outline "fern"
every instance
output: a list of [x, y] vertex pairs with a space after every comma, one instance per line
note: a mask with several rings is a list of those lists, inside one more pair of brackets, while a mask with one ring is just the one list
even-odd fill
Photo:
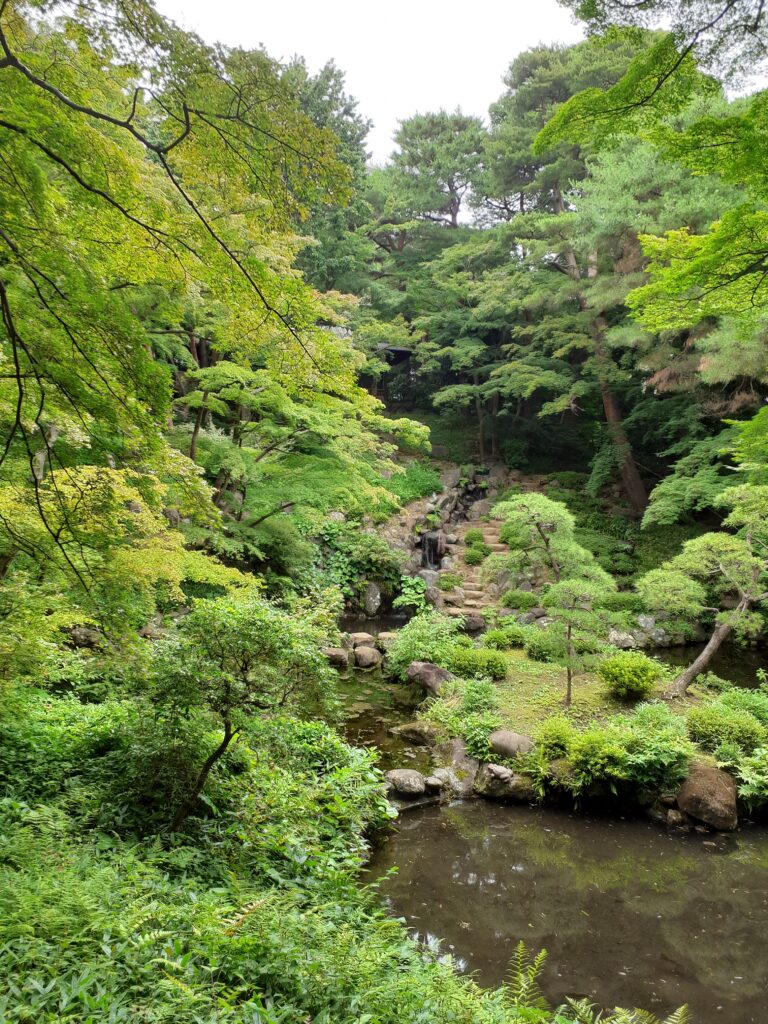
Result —
[[533, 958], [521, 939], [510, 963], [508, 979], [505, 984], [505, 994], [508, 1003], [515, 1009], [531, 1009], [548, 1010], [548, 1004], [542, 994], [538, 981], [547, 958], [547, 950], [540, 950]]

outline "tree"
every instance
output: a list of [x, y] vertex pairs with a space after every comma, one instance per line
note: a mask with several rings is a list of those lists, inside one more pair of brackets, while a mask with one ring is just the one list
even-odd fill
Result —
[[398, 148], [392, 159], [405, 203], [414, 217], [432, 220], [455, 229], [458, 225], [462, 206], [482, 157], [484, 134], [481, 119], [457, 112], [451, 113], [441, 110], [437, 113], [419, 114], [401, 122], [393, 138]]
[[715, 612], [715, 628], [703, 650], [687, 668], [676, 677], [668, 692], [669, 696], [682, 696], [701, 672], [705, 671], [723, 642], [733, 634], [742, 639], [759, 632], [763, 619], [754, 611], [768, 600], [768, 487], [746, 484], [723, 491], [716, 504], [730, 510], [722, 523], [736, 532], [708, 533], [686, 542], [681, 553], [659, 568], [648, 573], [638, 581], [637, 589], [648, 606], [678, 616], [698, 617], [704, 612]]
[[153, 702], [168, 715], [185, 715], [201, 709], [215, 716], [223, 732], [219, 743], [204, 760], [188, 796], [175, 811], [169, 831], [177, 831], [196, 806], [209, 775], [252, 716], [277, 712], [315, 710], [333, 705], [332, 674], [320, 648], [332, 631], [332, 610], [322, 605], [296, 607], [292, 614], [273, 605], [253, 591], [244, 595], [197, 601], [176, 631], [153, 645]]
[[572, 688], [574, 676], [585, 669], [588, 650], [603, 643], [606, 617], [595, 610], [596, 602], [607, 592], [615, 591], [616, 585], [609, 575], [597, 566], [590, 566], [590, 578], [571, 577], [550, 585], [542, 601], [554, 623], [547, 628], [561, 640], [563, 649], [562, 659], [566, 670], [566, 707], [572, 704]]

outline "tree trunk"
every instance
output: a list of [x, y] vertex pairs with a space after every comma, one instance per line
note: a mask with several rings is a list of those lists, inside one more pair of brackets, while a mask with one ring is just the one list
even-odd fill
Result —
[[688, 688], [699, 674], [706, 669], [714, 655], [732, 631], [732, 626], [727, 623], [718, 623], [712, 635], [704, 648], [690, 666], [680, 673], [665, 693], [665, 697], [671, 698], [685, 695]]
[[221, 742], [209, 756], [204, 763], [195, 781], [192, 793], [178, 808], [170, 825], [169, 832], [177, 832], [180, 827], [194, 808], [204, 787], [210, 772], [219, 759], [223, 756], [235, 734], [235, 732], [229, 719], [224, 718], [224, 734]]
[[[478, 422], [479, 459], [482, 464], [485, 460], [485, 448], [484, 425], [483, 405], [480, 396], [476, 392], [475, 399], [475, 410]], [[476, 389], [479, 385], [478, 376], [474, 374], [473, 381]]]
[[567, 684], [565, 704], [570, 707], [572, 702], [572, 691], [573, 667], [574, 652], [572, 640], [572, 625], [569, 623], [567, 627], [567, 661], [566, 672]]
[[189, 456], [193, 462], [196, 457], [196, 451], [199, 433], [207, 408], [207, 402], [208, 392], [206, 391], [203, 395], [201, 406], [197, 409], [193, 430], [191, 437]]
[[624, 426], [617, 399], [607, 384], [601, 380], [600, 389], [604, 412], [612, 444], [615, 448], [619, 464], [623, 488], [633, 510], [638, 517], [642, 516], [648, 504], [647, 490], [635, 462]]

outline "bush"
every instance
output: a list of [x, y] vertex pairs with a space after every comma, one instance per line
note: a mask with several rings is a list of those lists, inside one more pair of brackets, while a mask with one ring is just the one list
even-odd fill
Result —
[[460, 711], [461, 715], [467, 715], [495, 710], [499, 706], [496, 691], [492, 682], [484, 678], [468, 680], [465, 684], [461, 700]]
[[754, 751], [751, 756], [744, 757], [738, 765], [736, 771], [739, 795], [751, 809], [768, 803], [768, 747], [761, 746]]
[[403, 473], [395, 473], [384, 482], [383, 486], [389, 491], [398, 497], [402, 503], [406, 504], [419, 498], [442, 491], [443, 487], [439, 472], [424, 462], [414, 461], [407, 464]]
[[464, 553], [464, 561], [467, 566], [476, 566], [482, 564], [489, 552], [485, 545], [481, 546], [475, 546], [467, 548]]
[[453, 590], [460, 586], [463, 581], [462, 576], [458, 573], [450, 571], [441, 573], [438, 584], [440, 590], [445, 592]]
[[532, 591], [526, 591], [515, 589], [510, 589], [503, 594], [501, 601], [502, 606], [508, 608], [515, 608], [524, 611], [539, 605], [540, 601], [539, 595]]
[[470, 528], [465, 535], [464, 541], [467, 547], [478, 545], [484, 543], [484, 535], [481, 529], [477, 528]]
[[722, 698], [717, 701], [693, 708], [688, 715], [688, 731], [690, 736], [706, 750], [713, 751], [723, 743], [736, 743], [744, 753], [750, 753], [765, 743], [768, 734], [765, 727], [748, 711], [722, 703]]
[[763, 726], [768, 726], [768, 692], [764, 689], [751, 689], [729, 688], [722, 695], [716, 703], [732, 708], [747, 712], [754, 716]]
[[645, 609], [642, 599], [637, 594], [630, 592], [617, 592], [613, 593], [606, 593], [597, 601], [595, 607], [615, 612], [642, 613]]
[[639, 700], [650, 696], [662, 673], [662, 668], [656, 661], [637, 651], [621, 651], [600, 662], [597, 671], [612, 697], [622, 700], [630, 699]]
[[565, 717], [555, 716], [544, 721], [535, 732], [534, 738], [537, 746], [543, 755], [549, 760], [553, 760], [567, 756], [574, 739], [577, 734], [573, 726]]
[[485, 647], [497, 650], [508, 650], [512, 648], [523, 646], [526, 635], [526, 629], [515, 622], [508, 625], [488, 630], [482, 635], [481, 644]]
[[544, 629], [534, 626], [526, 627], [523, 646], [526, 654], [531, 660], [546, 663], [556, 662], [564, 654], [562, 640], [553, 634], [549, 633]]
[[506, 678], [508, 663], [504, 654], [499, 651], [479, 648], [465, 648], [463, 649], [454, 649], [449, 656], [448, 668], [459, 676], [474, 677], [481, 677], [486, 676], [494, 679], [501, 680]]
[[403, 680], [409, 664], [413, 661], [426, 661], [447, 667], [456, 646], [459, 623], [455, 620], [434, 611], [429, 611], [420, 614], [413, 618], [398, 632], [389, 650], [388, 663], [391, 672]]

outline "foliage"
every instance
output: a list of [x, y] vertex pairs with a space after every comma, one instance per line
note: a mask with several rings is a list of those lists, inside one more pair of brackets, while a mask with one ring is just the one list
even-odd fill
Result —
[[476, 566], [482, 564], [490, 553], [490, 548], [484, 544], [477, 544], [466, 548], [463, 554], [464, 563], [468, 566]]
[[687, 717], [689, 735], [705, 749], [713, 751], [723, 743], [732, 743], [737, 745], [742, 752], [749, 753], [764, 744], [767, 736], [766, 728], [756, 717], [743, 707], [726, 704], [722, 698], [709, 704], [700, 705], [690, 710]]
[[718, 700], [720, 705], [745, 711], [751, 713], [763, 726], [768, 726], [768, 691], [763, 687], [756, 689], [746, 689], [731, 687], [726, 690]]
[[497, 628], [486, 630], [480, 639], [483, 646], [501, 651], [523, 646], [527, 635], [526, 627], [521, 626], [514, 622]]
[[751, 808], [763, 807], [768, 800], [768, 746], [759, 746], [748, 755], [740, 757], [736, 766], [736, 771], [739, 797]]
[[661, 666], [653, 659], [637, 651], [620, 651], [600, 661], [597, 671], [612, 696], [621, 700], [642, 700], [651, 696], [662, 673]]
[[427, 587], [425, 581], [421, 577], [401, 576], [400, 592], [392, 603], [393, 608], [411, 608], [417, 614], [425, 612], [429, 607], [425, 596]]
[[521, 611], [525, 611], [538, 605], [540, 600], [540, 596], [533, 591], [527, 591], [515, 589], [509, 589], [503, 594], [500, 602], [503, 607], [517, 609]]
[[559, 661], [565, 654], [563, 639], [546, 630], [535, 626], [525, 627], [523, 647], [527, 656], [534, 661], [545, 662], [552, 662]]
[[492, 679], [501, 680], [507, 678], [508, 664], [506, 657], [501, 651], [468, 647], [455, 649], [449, 658], [448, 668], [459, 676], [479, 678], [488, 677]]
[[472, 546], [481, 545], [484, 543], [484, 535], [481, 529], [474, 527], [467, 530], [464, 537], [464, 542], [468, 547]]
[[426, 611], [412, 618], [403, 628], [398, 631], [388, 653], [388, 663], [390, 671], [397, 677], [404, 678], [407, 669], [412, 661], [425, 661], [445, 666], [454, 654], [460, 625], [453, 619], [434, 611]]
[[410, 461], [405, 466], [402, 472], [392, 474], [385, 482], [386, 489], [394, 493], [402, 504], [407, 504], [420, 498], [442, 491], [442, 484], [439, 472], [427, 463], [418, 461]]
[[461, 574], [453, 571], [442, 571], [437, 585], [441, 591], [449, 592], [460, 586], [463, 581]]

